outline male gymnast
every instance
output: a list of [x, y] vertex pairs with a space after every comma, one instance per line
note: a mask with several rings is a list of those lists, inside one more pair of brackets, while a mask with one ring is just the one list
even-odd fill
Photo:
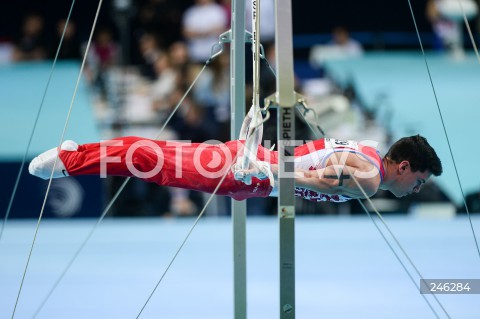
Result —
[[[237, 200], [242, 200], [253, 197], [278, 196], [278, 152], [270, 150], [259, 145], [256, 158], [252, 160], [248, 169], [242, 170], [238, 164], [238, 156], [243, 156], [245, 143], [241, 141], [231, 141], [215, 145], [204, 143], [197, 144], [154, 140], [137, 137], [122, 137], [111, 140], [80, 145], [72, 141], [66, 141], [58, 148], [54, 148], [39, 155], [31, 161], [29, 168], [31, 174], [44, 179], [49, 179], [53, 170], [53, 178], [82, 175], [97, 175], [134, 176], [146, 181], [168, 186], [213, 193], [220, 182], [222, 183], [215, 194], [229, 196]], [[381, 157], [377, 149], [358, 142], [325, 138], [309, 142], [295, 148], [294, 160], [295, 196], [318, 202], [322, 201], [341, 202], [356, 198], [372, 197], [379, 189], [391, 191], [397, 198], [419, 192], [421, 187], [432, 175], [439, 176], [442, 172], [442, 164], [435, 151], [423, 136], [417, 135], [403, 138], [394, 143], [385, 156]]]

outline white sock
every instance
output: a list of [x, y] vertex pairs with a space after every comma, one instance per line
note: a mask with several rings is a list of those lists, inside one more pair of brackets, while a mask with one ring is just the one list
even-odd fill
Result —
[[[53, 178], [59, 178], [69, 176], [65, 166], [61, 160], [58, 156], [58, 152], [57, 148], [53, 148], [39, 155], [30, 162], [29, 168], [29, 172], [33, 175], [46, 180], [52, 176]], [[71, 140], [67, 140], [61, 144], [61, 150], [70, 151], [76, 151], [78, 148], [78, 144]], [[53, 177], [52, 175], [52, 169], [53, 170]]]

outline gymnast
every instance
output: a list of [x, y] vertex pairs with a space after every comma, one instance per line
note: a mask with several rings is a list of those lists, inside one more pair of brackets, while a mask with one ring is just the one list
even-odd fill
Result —
[[[245, 140], [237, 140], [219, 144], [160, 141], [137, 137], [122, 137], [95, 143], [79, 145], [71, 140], [63, 142], [60, 147], [46, 151], [32, 160], [29, 166], [29, 171], [32, 175], [48, 180], [53, 172], [53, 178], [82, 175], [117, 176], [131, 176], [162, 185], [210, 193], [214, 192], [217, 186], [221, 182], [215, 194], [229, 196], [237, 200], [242, 200], [253, 197], [278, 196], [278, 173], [279, 169], [278, 152], [270, 150], [259, 145], [255, 157], [251, 160], [247, 169], [241, 169], [240, 161], [245, 154]], [[351, 199], [374, 195], [378, 189], [387, 190], [400, 197], [419, 192], [421, 187], [432, 175], [439, 176], [442, 172], [442, 164], [435, 151], [421, 135], [402, 138], [393, 144], [383, 158], [376, 148], [353, 141], [325, 138], [308, 142], [295, 148], [294, 155], [290, 160], [294, 162], [295, 195], [308, 200], [317, 201], [343, 202]]]

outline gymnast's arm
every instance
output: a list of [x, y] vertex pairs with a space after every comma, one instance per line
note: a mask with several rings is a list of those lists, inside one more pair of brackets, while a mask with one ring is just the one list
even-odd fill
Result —
[[[374, 166], [364, 165], [358, 167], [343, 165], [330, 165], [324, 168], [315, 170], [306, 170], [295, 168], [295, 186], [307, 189], [324, 194], [333, 195], [345, 195], [354, 198], [364, 198], [366, 197], [353, 178], [355, 178], [368, 197], [373, 196], [376, 192], [380, 184], [380, 175]], [[276, 183], [278, 178], [278, 165], [272, 165], [271, 167]]]

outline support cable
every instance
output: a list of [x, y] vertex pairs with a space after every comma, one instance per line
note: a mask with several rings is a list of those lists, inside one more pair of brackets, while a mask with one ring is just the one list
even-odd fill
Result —
[[58, 58], [63, 42], [64, 38], [71, 16], [75, 2], [75, 0], [73, 0], [66, 20], [65, 24], [55, 56], [52, 65], [48, 78], [34, 122], [33, 126], [21, 164], [16, 179], [3, 222], [0, 231], [0, 243], [2, 238], [5, 228], [7, 222], [10, 214], [14, 199], [15, 198], [20, 180], [32, 142], [34, 134], [36, 130], [41, 112], [43, 108], [46, 97], [54, 72]]
[[465, 11], [461, 0], [457, 0], [462, 12], [464, 22], [469, 35], [470, 40], [474, 49], [474, 51], [476, 55], [478, 63], [480, 64], [480, 57], [474, 37], [467, 19]]
[[[380, 220], [403, 254], [417, 274], [421, 280], [424, 278], [394, 234], [392, 232], [380, 213], [366, 193], [363, 188], [359, 183], [354, 174], [350, 174], [352, 178], [367, 200]], [[411, 273], [406, 266], [383, 232], [375, 221], [373, 217], [365, 206], [360, 199], [357, 199], [361, 206], [372, 222], [404, 270], [415, 287], [420, 291], [420, 287], [415, 280]], [[432, 305], [426, 297], [425, 294], [421, 294], [424, 300], [435, 316], [436, 318], [440, 318], [435, 310]], [[446, 310], [435, 294], [431, 294], [446, 316], [450, 319], [451, 318]]]
[[247, 117], [251, 117], [251, 121], [249, 125], [242, 125], [242, 129], [240, 135], [240, 139], [245, 138], [246, 140], [244, 156], [241, 159], [241, 169], [248, 169], [250, 161], [256, 157], [259, 143], [261, 143], [263, 132], [263, 128], [261, 125], [263, 124], [261, 112], [259, 102], [260, 104], [260, 57], [261, 53], [260, 46], [260, 0], [252, 0], [252, 46], [253, 68], [253, 88], [252, 105]]
[[[131, 179], [133, 177], [127, 177], [124, 181], [107, 205], [100, 216], [98, 220], [81, 244], [62, 272], [38, 307], [34, 314], [32, 318], [35, 318], [47, 302], [68, 271], [71, 267], [95, 232], [98, 227], [104, 219], [111, 208], [125, 188]], [[159, 138], [170, 121], [174, 115], [180, 107], [185, 99], [208, 65], [212, 61], [213, 57], [208, 59], [191, 84], [184, 95], [177, 104], [171, 113], [162, 126], [160, 130], [155, 139]]]
[[[35, 230], [33, 239], [23, 274], [14, 307], [11, 318], [14, 318], [24, 282], [27, 272], [29, 265], [36, 240], [39, 228], [43, 215], [52, 182], [55, 167], [59, 159], [58, 154], [55, 159], [51, 174], [49, 180], [46, 192], [41, 209], [40, 213]], [[76, 83], [74, 91], [69, 108], [65, 124], [62, 133], [58, 147], [60, 148], [64, 140], [65, 133], [66, 133], [73, 108], [74, 103], [80, 82], [83, 70], [85, 66], [87, 55], [92, 41], [94, 30], [96, 25], [103, 0], [100, 0], [97, 9], [95, 17], [91, 31], [82, 63]]]
[[[415, 15], [411, 5], [411, 1], [408, 0], [409, 7], [419, 42], [428, 75], [434, 96], [437, 108], [441, 121], [444, 133], [448, 147], [449, 151], [453, 164], [456, 176], [457, 181], [461, 192], [463, 202], [468, 218], [471, 230], [475, 244], [478, 255], [480, 259], [480, 249], [475, 231], [468, 206], [466, 202], [466, 198], [460, 178], [458, 170], [453, 152], [446, 127], [442, 112], [439, 103], [429, 66], [425, 53], [420, 35], [416, 21]], [[464, 13], [465, 20], [466, 18]]]
[[141, 315], [162, 281], [186, 243], [201, 218], [204, 214], [208, 206], [215, 196], [226, 177], [231, 171], [237, 160], [245, 147], [243, 144], [233, 159], [230, 165], [222, 177], [214, 190], [210, 195], [208, 199], [203, 208], [194, 222], [168, 264], [166, 268], [152, 290], [137, 316], [136, 319], [138, 319]]
[[[359, 183], [357, 179], [354, 174], [350, 174], [352, 178], [367, 200], [384, 226], [387, 231], [393, 239], [400, 250], [421, 280], [423, 277], [411, 258], [410, 257], [399, 241], [391, 230], [381, 214], [368, 196], [363, 188]], [[416, 288], [420, 291], [420, 287], [417, 284], [413, 276], [397, 253], [393, 246], [383, 232], [360, 199], [357, 200], [368, 216], [369, 216], [377, 230], [385, 241], [389, 248], [401, 265]], [[423, 299], [424, 299], [428, 306], [432, 311], [436, 318], [440, 318], [439, 316], [425, 295], [422, 294]], [[435, 294], [433, 294], [433, 297], [446, 316], [450, 319], [450, 317], [446, 310], [439, 300]], [[321, 138], [324, 136], [319, 136], [317, 131], [310, 127], [313, 134], [317, 136], [317, 138]], [[306, 104], [306, 101], [302, 100], [298, 102], [301, 103]]]

